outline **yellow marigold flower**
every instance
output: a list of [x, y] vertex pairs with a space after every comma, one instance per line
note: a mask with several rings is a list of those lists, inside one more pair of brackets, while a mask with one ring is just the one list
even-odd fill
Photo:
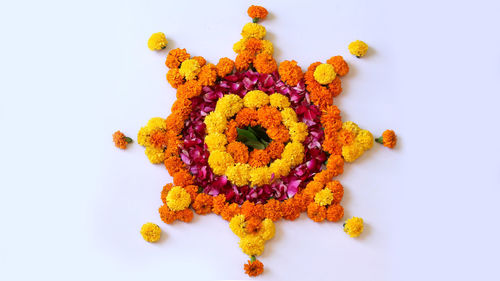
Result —
[[354, 217], [352, 218], [347, 220], [345, 224], [344, 222], [344, 231], [352, 237], [358, 237], [363, 231], [364, 227], [362, 218]]
[[230, 221], [229, 226], [231, 230], [232, 230], [234, 234], [241, 238], [245, 237], [247, 234], [245, 230], [246, 223], [245, 218], [246, 217], [242, 214], [238, 214], [240, 215], [235, 215]]
[[186, 80], [191, 80], [196, 79], [197, 75], [201, 72], [201, 67], [197, 59], [189, 59], [184, 61], [183, 61], [179, 70], [179, 73], [184, 76]]
[[243, 100], [238, 96], [234, 94], [230, 94], [224, 96], [218, 100], [216, 106], [215, 111], [216, 111], [222, 114], [227, 118], [229, 118], [233, 116], [240, 111], [243, 107]]
[[362, 155], [364, 151], [362, 147], [358, 145], [354, 144], [350, 145], [344, 146], [342, 148], [342, 155], [345, 161], [348, 162], [352, 162], [354, 161]]
[[352, 133], [356, 136], [359, 132], [360, 130], [359, 126], [355, 123], [351, 121], [347, 121], [342, 124], [342, 128], [346, 130], [351, 132]]
[[290, 107], [290, 103], [289, 99], [285, 96], [281, 94], [277, 93], [270, 95], [269, 98], [271, 106], [276, 107], [279, 109], [282, 109]]
[[271, 239], [274, 237], [275, 233], [275, 225], [271, 219], [267, 218], [262, 221], [262, 226], [258, 234], [259, 234], [260, 237], [266, 241]]
[[208, 160], [208, 162], [214, 173], [214, 174], [219, 175], [223, 175], [226, 171], [228, 167], [233, 165], [234, 161], [232, 157], [229, 153], [220, 151], [215, 151], [210, 153]]
[[210, 152], [217, 151], [226, 151], [225, 147], [227, 143], [227, 139], [225, 134], [219, 133], [214, 133], [206, 135], [205, 139], [205, 143], [207, 144], [208, 149]]
[[359, 144], [364, 150], [367, 150], [372, 148], [373, 147], [374, 139], [373, 135], [367, 130], [360, 130], [357, 135], [355, 139], [355, 143]]
[[150, 130], [159, 129], [167, 130], [166, 129], [166, 124], [165, 119], [164, 119], [160, 117], [156, 117], [152, 118], [148, 121], [147, 126]]
[[290, 171], [291, 167], [289, 162], [282, 159], [278, 159], [271, 163], [269, 167], [271, 174], [274, 174], [276, 178], [277, 177], [286, 176]]
[[149, 140], [149, 136], [150, 132], [149, 128], [147, 126], [145, 127], [141, 127], [141, 128], [138, 133], [137, 137], [137, 141], [139, 145], [144, 146], [148, 145]]
[[180, 211], [185, 209], [188, 208], [191, 202], [191, 197], [189, 193], [183, 188], [179, 186], [174, 186], [168, 193], [166, 199], [167, 206], [172, 210], [175, 211]]
[[261, 186], [265, 184], [269, 184], [270, 182], [271, 177], [271, 173], [270, 169], [266, 166], [267, 167], [263, 167], [253, 168], [250, 172], [250, 185], [253, 186]]
[[291, 124], [296, 123], [298, 120], [297, 116], [295, 112], [292, 108], [286, 108], [281, 111], [282, 121], [284, 125], [288, 128], [289, 128]]
[[261, 255], [264, 249], [264, 239], [258, 235], [248, 235], [240, 239], [239, 245], [243, 252], [246, 254], [250, 256], [256, 256]]
[[213, 111], [212, 110], [205, 118], [204, 122], [206, 125], [206, 129], [208, 134], [217, 133], [223, 133], [227, 126], [227, 121], [224, 115], [219, 112]]
[[289, 129], [290, 139], [295, 142], [303, 142], [306, 138], [308, 134], [307, 128], [308, 130], [308, 128], [306, 124], [302, 122], [294, 122], [290, 124]]
[[259, 24], [255, 23], [248, 23], [243, 27], [241, 35], [245, 38], [254, 38], [261, 39], [266, 35], [266, 31], [265, 27]]
[[151, 147], [152, 146], [147, 146], [145, 150], [145, 153], [148, 158], [152, 164], [156, 164], [163, 163], [163, 162], [165, 159], [165, 155], [163, 149], [159, 148]]
[[314, 201], [320, 206], [325, 206], [330, 205], [333, 200], [333, 194], [331, 190], [327, 188], [325, 188], [318, 192], [317, 192], [314, 198]]
[[161, 235], [161, 230], [159, 226], [153, 223], [149, 222], [142, 225], [140, 232], [144, 240], [151, 243], [152, 242], [156, 242], [160, 239]]
[[297, 142], [289, 142], [285, 147], [283, 152], [282, 155], [282, 159], [289, 162], [291, 167], [295, 166], [301, 163], [302, 163], [304, 156], [304, 148], [302, 144]]
[[226, 170], [225, 175], [227, 176], [228, 180], [235, 184], [235, 185], [240, 186], [248, 185], [250, 178], [250, 172], [253, 168], [248, 164], [241, 163], [237, 163], [228, 167]]
[[359, 58], [364, 56], [367, 52], [368, 48], [368, 46], [365, 42], [358, 40], [351, 42], [348, 46], [349, 52]]
[[148, 41], [148, 48], [151, 50], [160, 50], [166, 48], [168, 42], [164, 33], [160, 32], [152, 34]]
[[252, 90], [254, 91], [250, 91], [244, 96], [243, 100], [244, 102], [244, 106], [250, 108], [258, 108], [269, 104], [269, 97], [265, 92], [258, 90]]
[[265, 52], [271, 55], [274, 53], [274, 48], [272, 42], [268, 40], [262, 40], [262, 52]]
[[243, 38], [241, 39], [233, 45], [233, 51], [238, 54], [242, 52], [244, 50], [246, 41], [248, 40], [247, 38]]
[[329, 64], [319, 64], [321, 65], [317, 66], [314, 72], [314, 77], [317, 82], [324, 85], [329, 84], [335, 79], [336, 75], [335, 71], [333, 66]]

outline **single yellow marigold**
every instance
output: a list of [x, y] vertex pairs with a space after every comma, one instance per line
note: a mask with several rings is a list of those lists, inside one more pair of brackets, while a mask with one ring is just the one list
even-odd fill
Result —
[[226, 135], [221, 133], [214, 133], [206, 135], [205, 140], [206, 145], [207, 143], [207, 147], [210, 152], [217, 151], [226, 151], [226, 147], [227, 141]]
[[229, 153], [220, 151], [215, 151], [210, 153], [208, 160], [208, 162], [214, 173], [214, 174], [219, 175], [224, 175], [228, 167], [232, 166], [234, 163], [234, 161], [232, 157]]
[[262, 50], [260, 51], [267, 53], [271, 55], [274, 53], [274, 48], [272, 42], [268, 40], [262, 40]]
[[315, 194], [314, 201], [320, 206], [325, 206], [330, 205], [333, 200], [333, 194], [331, 190], [327, 188], [325, 188]]
[[282, 123], [288, 128], [293, 124], [297, 122], [298, 120], [298, 118], [295, 111], [291, 108], [286, 108], [281, 111], [282, 121]]
[[174, 186], [168, 193], [166, 199], [166, 203], [169, 208], [173, 211], [180, 211], [185, 209], [188, 208], [191, 202], [191, 197], [189, 193], [183, 188], [179, 186]]
[[342, 124], [342, 129], [349, 131], [355, 135], [357, 135], [361, 129], [359, 127], [357, 124], [351, 121], [347, 121]]
[[233, 47], [233, 51], [238, 54], [242, 52], [245, 48], [246, 41], [248, 40], [247, 38], [243, 38], [238, 41], [239, 42], [234, 43]]
[[261, 255], [264, 249], [264, 239], [258, 235], [248, 235], [240, 239], [239, 245], [243, 252], [248, 255], [251, 256], [256, 256]]
[[265, 184], [269, 184], [270, 182], [271, 177], [271, 173], [270, 169], [266, 166], [267, 167], [263, 167], [253, 168], [250, 172], [250, 185], [253, 186], [261, 186]]
[[363, 219], [358, 217], [354, 217], [352, 218], [347, 220], [345, 224], [344, 222], [344, 231], [352, 237], [357, 237], [363, 232], [364, 228]]
[[215, 111], [220, 113], [226, 117], [227, 118], [229, 118], [233, 116], [237, 113], [243, 108], [244, 104], [242, 99], [237, 95], [233, 94], [229, 94], [224, 96], [218, 100], [216, 106]]
[[302, 163], [302, 162], [304, 158], [304, 147], [301, 143], [295, 142], [289, 142], [285, 147], [283, 152], [282, 155], [282, 159], [285, 161], [289, 162], [292, 167]]
[[277, 93], [270, 95], [269, 98], [271, 106], [276, 107], [279, 109], [282, 109], [290, 107], [290, 102], [287, 96]]
[[355, 143], [357, 143], [365, 150], [371, 149], [373, 146], [374, 142], [374, 138], [372, 134], [367, 130], [360, 130], [357, 135], [355, 139]]
[[348, 46], [349, 52], [359, 58], [365, 56], [365, 53], [366, 55], [368, 49], [368, 45], [364, 42], [359, 40], [358, 40], [351, 42]]
[[345, 161], [348, 162], [352, 162], [354, 161], [362, 155], [364, 151], [362, 147], [354, 144], [350, 144], [352, 145], [343, 146], [342, 149], [342, 155]]
[[245, 218], [246, 217], [242, 214], [238, 214], [240, 215], [235, 215], [230, 221], [229, 226], [231, 230], [232, 230], [234, 234], [241, 238], [245, 237], [247, 234], [245, 230], [246, 223]]
[[254, 38], [261, 39], [266, 35], [266, 31], [265, 27], [259, 24], [255, 23], [246, 23], [243, 28], [241, 35], [245, 38]]
[[183, 61], [179, 70], [179, 73], [184, 76], [186, 80], [191, 80], [196, 79], [197, 75], [201, 72], [201, 67], [197, 59], [189, 59], [184, 61]]
[[225, 174], [227, 177], [229, 181], [238, 186], [241, 186], [248, 185], [250, 178], [250, 172], [252, 168], [249, 164], [243, 163], [237, 163], [228, 167], [226, 170]]
[[275, 234], [275, 225], [271, 219], [267, 218], [262, 221], [262, 226], [258, 234], [260, 236], [265, 240], [269, 240], [273, 238]]
[[289, 171], [290, 173], [291, 166], [289, 162], [282, 159], [278, 159], [276, 160], [270, 164], [269, 169], [271, 173], [275, 175], [275, 177], [279, 177], [288, 175]]
[[317, 66], [313, 74], [316, 81], [321, 84], [324, 85], [331, 83], [335, 78], [336, 74], [333, 66], [329, 64], [319, 64], [321, 65]]
[[153, 223], [149, 222], [142, 225], [140, 232], [144, 240], [151, 243], [156, 242], [160, 239], [161, 235], [161, 230], [159, 226]]
[[147, 146], [149, 147], [146, 147], [145, 152], [146, 155], [152, 164], [156, 164], [163, 163], [166, 157], [164, 152], [162, 148], [156, 148], [151, 146]]
[[152, 34], [148, 40], [148, 48], [151, 50], [161, 50], [167, 47], [168, 42], [164, 33], [160, 32]]
[[243, 97], [244, 106], [250, 108], [258, 108], [269, 104], [270, 100], [268, 95], [264, 92], [259, 90], [252, 90], [254, 91], [250, 91]]
[[295, 123], [291, 123], [289, 127], [290, 139], [295, 142], [303, 142], [306, 138], [308, 134], [307, 128], [308, 130], [308, 128], [306, 124], [302, 122], [293, 122]]
[[206, 129], [208, 134], [217, 133], [223, 133], [227, 126], [227, 120], [224, 115], [219, 112], [215, 111], [211, 111], [205, 118], [204, 122], [206, 125]]

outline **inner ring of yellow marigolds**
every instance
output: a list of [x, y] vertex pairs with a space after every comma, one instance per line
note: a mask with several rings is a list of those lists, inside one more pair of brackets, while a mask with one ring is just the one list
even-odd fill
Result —
[[[289, 99], [285, 96], [277, 93], [269, 95], [259, 90], [249, 92], [242, 98], [232, 93], [219, 99], [214, 110], [206, 116], [205, 121], [207, 134], [204, 140], [210, 153], [208, 163], [216, 175], [225, 175], [229, 181], [238, 186], [250, 185], [256, 187], [271, 183], [273, 179], [288, 175], [292, 168], [302, 163], [304, 159], [304, 149], [303, 142], [308, 134], [306, 124], [298, 121], [295, 111], [291, 108]], [[267, 135], [273, 140], [264, 148], [256, 145], [250, 153], [247, 152], [250, 144], [237, 141], [239, 132], [236, 128], [255, 126], [259, 125], [266, 130]], [[268, 166], [269, 159], [274, 159]], [[246, 158], [244, 153], [249, 153]]]

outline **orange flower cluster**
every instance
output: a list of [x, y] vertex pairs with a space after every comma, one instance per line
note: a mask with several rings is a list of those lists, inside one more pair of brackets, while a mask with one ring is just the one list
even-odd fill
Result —
[[300, 66], [298, 66], [296, 61], [292, 60], [293, 61], [284, 61], [280, 63], [278, 71], [280, 76], [280, 79], [287, 84], [291, 86], [296, 86], [301, 79], [302, 79], [304, 75]]
[[[266, 18], [268, 14], [268, 12], [264, 7], [260, 6], [253, 5], [249, 7], [247, 11], [248, 15], [256, 22], [259, 20], [262, 20]], [[255, 18], [256, 19], [258, 20], [255, 21]]]
[[[170, 209], [167, 205], [167, 199], [168, 194], [173, 187], [172, 183], [164, 186], [164, 187], [161, 193], [161, 198], [164, 204], [159, 209], [160, 218], [166, 223], [169, 224], [173, 223], [176, 219], [185, 222], [190, 222], [193, 218], [194, 215], [192, 210], [188, 208], [178, 211], [174, 211]], [[191, 201], [195, 199], [197, 190], [196, 187], [191, 185], [192, 186], [186, 186], [185, 189], [191, 197]]]

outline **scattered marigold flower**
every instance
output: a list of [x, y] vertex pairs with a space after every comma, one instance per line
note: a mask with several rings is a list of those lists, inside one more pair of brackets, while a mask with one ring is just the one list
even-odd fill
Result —
[[156, 242], [160, 239], [161, 235], [161, 230], [159, 226], [153, 223], [149, 222], [142, 225], [140, 232], [144, 240], [151, 243]]
[[159, 32], [151, 35], [151, 36], [148, 40], [148, 48], [151, 50], [161, 50], [167, 47], [168, 42], [164, 33], [160, 32]]
[[221, 58], [216, 66], [218, 76], [220, 77], [224, 77], [232, 73], [234, 68], [235, 63], [230, 59], [226, 57], [222, 58]]
[[327, 60], [327, 63], [332, 65], [333, 66], [335, 71], [339, 76], [343, 76], [347, 74], [349, 71], [349, 67], [347, 63], [345, 61], [342, 56], [334, 56]]
[[262, 263], [258, 260], [252, 261], [250, 260], [249, 259], [247, 264], [244, 264], [244, 269], [246, 274], [251, 277], [255, 277], [263, 273], [264, 267]]
[[351, 42], [348, 47], [349, 51], [352, 55], [354, 55], [359, 58], [363, 57], [367, 52], [368, 48], [368, 46], [365, 42], [358, 40]]
[[170, 51], [168, 55], [165, 63], [167, 67], [172, 68], [178, 68], [181, 64], [184, 61], [190, 58], [190, 54], [184, 49], [177, 48]]
[[362, 233], [364, 229], [364, 225], [363, 220], [362, 218], [355, 217], [348, 219], [344, 224], [344, 231], [352, 237], [357, 237]]
[[394, 131], [392, 130], [385, 130], [382, 135], [382, 136], [374, 140], [377, 142], [382, 144], [386, 147], [393, 149], [397, 143], [397, 137]]
[[300, 67], [301, 66], [298, 66], [296, 61], [292, 60], [293, 61], [284, 61], [279, 64], [279, 68], [278, 70], [280, 77], [281, 80], [287, 84], [291, 86], [296, 86], [301, 79], [302, 79], [304, 75]]
[[253, 5], [249, 7], [247, 11], [248, 15], [252, 18], [254, 23], [256, 23], [260, 20], [262, 20], [266, 18], [268, 14], [268, 12], [264, 7], [260, 6]]
[[125, 136], [122, 132], [118, 131], [117, 130], [114, 134], [113, 132], [113, 141], [116, 147], [120, 148], [121, 149], [125, 149], [127, 148], [127, 144], [132, 142], [132, 139], [128, 137]]
[[277, 64], [275, 60], [272, 56], [272, 55], [266, 52], [261, 52], [263, 53], [258, 54], [253, 62], [253, 64], [256, 70], [260, 73], [267, 74], [272, 73], [277, 70]]
[[307, 213], [309, 218], [316, 222], [321, 222], [325, 220], [326, 218], [326, 208], [317, 204], [314, 202], [313, 202], [309, 204], [307, 208]]

